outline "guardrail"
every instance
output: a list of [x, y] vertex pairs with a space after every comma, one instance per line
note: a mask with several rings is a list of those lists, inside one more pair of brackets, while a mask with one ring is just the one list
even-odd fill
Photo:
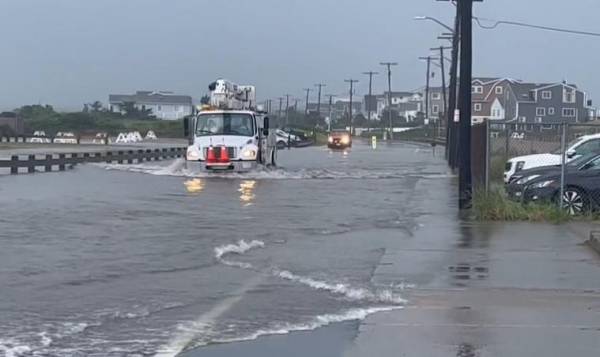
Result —
[[174, 147], [170, 148], [137, 150], [76, 153], [42, 154], [20, 155], [14, 155], [9, 159], [0, 159], [0, 168], [10, 168], [10, 174], [19, 174], [19, 168], [27, 168], [27, 173], [32, 173], [36, 172], [36, 167], [43, 167], [45, 172], [51, 172], [55, 167], [60, 171], [65, 171], [67, 167], [70, 168], [78, 164], [85, 163], [97, 163], [101, 162], [110, 163], [126, 164], [140, 163], [144, 161], [157, 161], [163, 159], [179, 158], [183, 156], [186, 149], [182, 147]]

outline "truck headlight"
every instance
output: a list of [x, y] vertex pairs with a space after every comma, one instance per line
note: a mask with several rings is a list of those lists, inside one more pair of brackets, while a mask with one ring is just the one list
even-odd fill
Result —
[[343, 136], [341, 140], [342, 144], [349, 144], [350, 140], [349, 136]]
[[256, 150], [247, 148], [242, 151], [242, 158], [250, 160], [256, 159], [256, 154], [257, 154]]
[[330, 136], [329, 135], [328, 140], [329, 143], [333, 143], [333, 138], [334, 137]]
[[196, 161], [201, 159], [200, 154], [200, 153], [196, 148], [192, 147], [188, 148], [186, 157], [188, 161]]

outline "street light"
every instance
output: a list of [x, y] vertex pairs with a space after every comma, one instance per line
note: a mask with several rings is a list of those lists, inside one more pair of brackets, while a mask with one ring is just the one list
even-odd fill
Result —
[[441, 21], [435, 18], [427, 16], [416, 16], [415, 15], [414, 20], [418, 21], [422, 21], [429, 20], [434, 22], [443, 27], [453, 34], [454, 33], [454, 29]]

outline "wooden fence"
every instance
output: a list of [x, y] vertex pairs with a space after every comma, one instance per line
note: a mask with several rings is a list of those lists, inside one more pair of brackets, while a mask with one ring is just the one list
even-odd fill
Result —
[[170, 148], [118, 151], [113, 151], [88, 153], [50, 154], [14, 155], [9, 159], [0, 159], [0, 168], [10, 168], [10, 174], [19, 174], [19, 168], [27, 168], [27, 173], [34, 173], [37, 167], [43, 167], [45, 172], [49, 172], [56, 168], [60, 171], [64, 171], [67, 167], [70, 168], [78, 164], [85, 163], [98, 163], [102, 162], [109, 163], [127, 164], [140, 163], [144, 161], [149, 161], [182, 157], [186, 153], [186, 148], [180, 147], [174, 147]]

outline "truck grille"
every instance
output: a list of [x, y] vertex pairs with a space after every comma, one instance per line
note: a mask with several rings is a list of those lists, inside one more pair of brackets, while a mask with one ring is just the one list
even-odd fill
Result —
[[[214, 146], [213, 149], [215, 153], [215, 155], [218, 159], [220, 157], [222, 148], [226, 148], [227, 149], [229, 158], [232, 159], [236, 158], [236, 149], [237, 148], [233, 147]], [[205, 158], [207, 157], [208, 149], [208, 147], [205, 147], [203, 151], [204, 157]]]

